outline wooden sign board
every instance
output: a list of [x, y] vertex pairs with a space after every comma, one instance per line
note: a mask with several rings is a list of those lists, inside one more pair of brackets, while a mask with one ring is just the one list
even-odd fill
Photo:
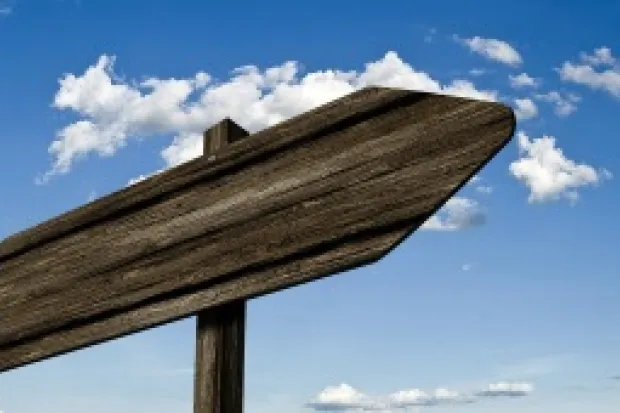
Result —
[[230, 122], [228, 132], [232, 143], [213, 155], [201, 157], [7, 238], [0, 245], [0, 372], [191, 315], [198, 312], [275, 291], [378, 260], [425, 221], [498, 152], [513, 136], [515, 120], [512, 110], [503, 104], [386, 88], [369, 88], [352, 94], [243, 139], [245, 132]]

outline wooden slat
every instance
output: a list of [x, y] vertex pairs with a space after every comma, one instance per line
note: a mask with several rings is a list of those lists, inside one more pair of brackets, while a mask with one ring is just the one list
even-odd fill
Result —
[[33, 340], [6, 347], [0, 350], [0, 372], [18, 367], [122, 336], [131, 332], [136, 332], [182, 318], [187, 315], [225, 305], [235, 300], [252, 298], [328, 276], [334, 273], [361, 266], [373, 262], [407, 235], [415, 226], [411, 228], [405, 223], [401, 229], [397, 227], [386, 233], [373, 234], [369, 237], [352, 240], [325, 251], [320, 250], [296, 260], [261, 271], [250, 272], [243, 277], [230, 280], [190, 293], [144, 305], [128, 312], [120, 313], [69, 329], [60, 330]]
[[[204, 310], [197, 313], [194, 401], [194, 413], [243, 413], [243, 408], [245, 337], [246, 305], [245, 298], [213, 309]], [[225, 119], [205, 132], [203, 156], [210, 157], [216, 156], [230, 144], [246, 137], [250, 134], [230, 119]]]
[[243, 382], [245, 330], [245, 301], [241, 300], [230, 304], [205, 311], [198, 317], [197, 330], [196, 365], [194, 400], [194, 413], [243, 413]]
[[[419, 225], [421, 219], [429, 216], [506, 144], [514, 130], [514, 117], [510, 109], [500, 104], [389, 89], [372, 89], [316, 110], [228, 147], [207, 174], [184, 165], [137, 185], [136, 197], [152, 195], [149, 202], [141, 201], [127, 209], [64, 232], [49, 226], [8, 240], [0, 246], [0, 369], [5, 369], [177, 318], [222, 300], [244, 298], [303, 282], [380, 257], [410, 228]], [[172, 188], [166, 177], [176, 182], [179, 188], [159, 197], [152, 194], [154, 182]], [[220, 288], [237, 288], [247, 282], [253, 286], [222, 298], [209, 295]], [[322, 258], [348, 249], [355, 255], [320, 265]], [[316, 267], [293, 270], [298, 262], [313, 262]], [[59, 228], [77, 219], [69, 215], [56, 222]], [[191, 187], [178, 171], [183, 170], [194, 177]], [[109, 197], [127, 203], [125, 190]], [[257, 140], [271, 146], [269, 151], [256, 145]], [[251, 157], [250, 148], [263, 155]], [[323, 128], [316, 127], [317, 122], [329, 123]], [[268, 282], [269, 274], [281, 274]], [[81, 209], [73, 212], [77, 217], [85, 211]]]
[[252, 139], [229, 153], [223, 154], [217, 159], [200, 157], [131, 186], [122, 189], [108, 196], [101, 198], [4, 239], [0, 244], [0, 260], [9, 258], [25, 251], [33, 249], [47, 242], [111, 218], [137, 210], [151, 203], [155, 203], [199, 182], [225, 174], [230, 167], [242, 168], [249, 161], [268, 157], [275, 152], [285, 149], [288, 145], [329, 131], [386, 109], [411, 96], [411, 92], [385, 88], [367, 88], [307, 112], [301, 116], [294, 117], [273, 127], [253, 135]]

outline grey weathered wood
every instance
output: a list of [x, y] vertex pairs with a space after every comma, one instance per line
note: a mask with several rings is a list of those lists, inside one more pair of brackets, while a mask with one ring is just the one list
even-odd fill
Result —
[[216, 308], [201, 312], [197, 324], [196, 368], [194, 398], [194, 413], [241, 413], [243, 409], [243, 389], [245, 326], [245, 301], [241, 300]]
[[212, 161], [225, 149], [231, 144], [235, 143], [248, 136], [249, 132], [244, 129], [237, 124], [230, 118], [226, 118], [205, 131], [203, 139], [203, 156]]
[[[243, 413], [243, 386], [245, 337], [246, 301], [242, 299], [229, 304], [212, 309], [197, 312], [195, 375], [194, 398], [194, 413]], [[230, 119], [225, 119], [212, 127], [205, 132], [203, 156], [214, 158], [230, 144], [249, 135], [247, 131], [241, 128]]]
[[172, 320], [206, 308], [276, 290], [379, 259], [409, 232], [413, 231], [509, 141], [515, 127], [512, 110], [501, 104], [399, 90], [375, 88], [361, 91], [262, 132], [224, 149], [217, 160], [197, 159], [13, 237], [0, 244], [0, 371]]
[[398, 103], [401, 99], [412, 95], [409, 91], [381, 88], [368, 88], [327, 104], [253, 135], [252, 139], [237, 147], [235, 151], [213, 162], [209, 157], [196, 159], [160, 174], [152, 176], [136, 185], [124, 188], [108, 196], [101, 198], [4, 239], [0, 245], [0, 259], [7, 259], [40, 246], [47, 242], [61, 237], [122, 214], [128, 214], [144, 206], [162, 199], [199, 182], [216, 177], [232, 167], [242, 167], [246, 162], [268, 156], [295, 142], [300, 142], [345, 123], [389, 107]]
[[[40, 338], [4, 348], [0, 352], [0, 372], [124, 335], [130, 332], [135, 332], [176, 320], [198, 311], [217, 307], [238, 299], [251, 298], [328, 276], [336, 272], [359, 267], [374, 261], [408, 235], [418, 224], [401, 223], [388, 232], [368, 238], [352, 239], [331, 249], [315, 251], [299, 259], [276, 267], [249, 273], [244, 277], [218, 283], [211, 287], [176, 297], [148, 304], [126, 313], [120, 313], [66, 330], [59, 330]], [[425, 218], [420, 218], [419, 224], [423, 223]]]

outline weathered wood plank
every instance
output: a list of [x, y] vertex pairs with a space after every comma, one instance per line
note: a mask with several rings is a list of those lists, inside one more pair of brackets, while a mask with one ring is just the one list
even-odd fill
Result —
[[0, 349], [0, 372], [18, 367], [122, 336], [130, 332], [135, 332], [180, 319], [201, 310], [213, 309], [239, 299], [255, 297], [328, 276], [333, 273], [354, 268], [373, 262], [395, 245], [417, 226], [410, 227], [408, 223], [403, 223], [401, 228], [388, 229], [384, 234], [382, 229], [365, 238], [351, 240], [333, 248], [320, 249], [298, 259], [261, 271], [253, 271], [242, 277], [226, 281], [200, 290], [164, 300], [146, 304], [126, 312], [112, 315], [90, 323], [80, 325], [70, 329], [60, 330], [31, 341], [26, 341]]
[[[152, 179], [133, 195], [150, 193], [150, 203], [139, 203], [99, 221], [51, 236], [53, 226], [9, 239], [6, 248], [0, 250], [0, 359], [19, 352], [22, 362], [5, 362], [3, 369], [47, 356], [64, 351], [188, 314], [179, 311], [153, 318], [145, 315], [125, 330], [101, 331], [88, 327], [138, 314], [142, 308], [157, 312], [156, 305], [228, 284], [233, 285], [251, 274], [266, 274], [272, 266], [286, 268], [290, 259], [316, 258], [311, 252], [326, 246], [325, 253], [338, 250], [340, 243], [359, 243], [358, 237], [377, 228], [407, 228], [433, 212], [510, 139], [515, 124], [511, 110], [502, 105], [413, 92], [373, 89], [363, 100], [383, 102], [374, 105], [347, 97], [326, 108], [297, 118], [298, 124], [313, 125], [305, 116], [330, 122], [329, 112], [349, 121], [309, 133], [287, 137], [286, 132], [301, 130], [293, 118], [285, 129], [272, 128], [230, 147], [213, 163], [212, 174], [190, 171], [196, 178], [191, 187], [177, 175], [169, 174], [180, 188], [164, 197], [153, 196]], [[260, 136], [267, 142], [270, 135], [282, 144], [254, 159], [248, 151]], [[356, 105], [373, 109], [342, 115]], [[352, 265], [343, 259], [332, 271]], [[70, 214], [57, 223], [60, 228], [72, 219]], [[296, 283], [323, 276], [318, 272]], [[202, 298], [200, 305], [194, 310], [210, 306]], [[123, 191], [117, 194], [121, 203], [126, 202]], [[267, 291], [255, 287], [251, 295]], [[274, 284], [271, 291], [285, 286]], [[372, 260], [382, 254], [375, 251]]]
[[[243, 413], [243, 408], [245, 337], [246, 303], [244, 299], [212, 309], [203, 310], [197, 313], [195, 373], [194, 394], [194, 413]], [[225, 119], [207, 130], [204, 135], [204, 143], [203, 156], [214, 156], [232, 143], [246, 137], [250, 134], [229, 119]]]
[[201, 157], [149, 178], [137, 184], [120, 190], [108, 196], [101, 198], [6, 238], [0, 244], [0, 259], [6, 259], [50, 241], [113, 217], [139, 209], [150, 203], [155, 203], [164, 198], [204, 180], [224, 174], [230, 167], [243, 168], [245, 163], [251, 160], [269, 157], [274, 152], [282, 150], [295, 141], [301, 141], [333, 129], [364, 116], [371, 116], [374, 112], [384, 110], [397, 103], [403, 98], [412, 95], [409, 91], [384, 88], [368, 88], [351, 94], [341, 99], [326, 104], [253, 135], [252, 139], [229, 153], [223, 153], [216, 159]]
[[202, 312], [197, 321], [197, 338], [195, 376], [194, 407], [194, 413], [243, 413], [243, 388], [245, 328], [245, 301], [241, 300], [219, 307]]

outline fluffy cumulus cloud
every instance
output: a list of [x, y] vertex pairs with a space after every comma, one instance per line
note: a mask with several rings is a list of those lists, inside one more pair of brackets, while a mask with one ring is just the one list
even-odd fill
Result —
[[322, 411], [364, 410], [374, 410], [378, 408], [377, 402], [373, 401], [370, 397], [359, 391], [347, 384], [343, 383], [339, 385], [327, 387], [318, 394], [307, 406], [315, 410]]
[[598, 184], [601, 180], [611, 178], [611, 172], [604, 169], [596, 169], [590, 165], [577, 163], [565, 156], [562, 150], [556, 146], [555, 138], [546, 135], [536, 139], [530, 139], [525, 133], [520, 131], [517, 135], [517, 142], [521, 156], [521, 158], [513, 162], [509, 166], [510, 173], [527, 187], [530, 192], [528, 199], [530, 203], [542, 202], [564, 198], [572, 202], [576, 201], [579, 197], [577, 190], [583, 187]]
[[467, 47], [473, 52], [478, 54], [490, 60], [511, 66], [519, 66], [524, 61], [517, 50], [508, 43], [502, 40], [485, 38], [477, 36], [467, 39], [462, 39], [455, 35], [455, 40]]
[[263, 70], [255, 66], [246, 66], [234, 70], [228, 80], [217, 83], [208, 73], [200, 72], [189, 78], [175, 79], [148, 78], [140, 82], [122, 81], [114, 73], [115, 58], [103, 55], [80, 75], [67, 74], [58, 81], [60, 85], [53, 102], [53, 107], [59, 110], [69, 110], [78, 115], [79, 119], [59, 130], [49, 149], [54, 161], [51, 169], [39, 178], [39, 182], [44, 182], [52, 176], [69, 172], [76, 160], [94, 153], [103, 156], [110, 156], [126, 145], [131, 138], [173, 134], [172, 143], [160, 152], [167, 168], [185, 162], [202, 154], [202, 133], [205, 128], [225, 117], [232, 117], [242, 126], [252, 132], [271, 126], [298, 114], [367, 86], [384, 86], [434, 92], [486, 100], [497, 100], [497, 91], [479, 90], [470, 81], [458, 79], [443, 85], [426, 73], [417, 70], [403, 60], [394, 52], [388, 52], [380, 59], [366, 64], [363, 71], [350, 71], [331, 69], [302, 74], [298, 63], [291, 61]]
[[510, 85], [514, 88], [529, 87], [537, 87], [539, 84], [539, 80], [531, 77], [526, 73], [521, 73], [515, 76], [509, 75], [509, 81]]
[[514, 99], [514, 111], [516, 116], [518, 120], [526, 120], [534, 118], [538, 115], [538, 109], [534, 101], [528, 98], [522, 99]]
[[416, 388], [397, 391], [382, 397], [372, 397], [344, 383], [337, 386], [327, 387], [316, 396], [305, 406], [316, 411], [341, 412], [346, 411], [362, 411], [385, 412], [401, 411], [419, 407], [428, 407], [471, 404], [488, 397], [507, 397], [526, 396], [534, 390], [533, 385], [528, 383], [508, 382], [503, 382], [488, 385], [485, 389], [471, 393], [465, 393], [445, 388], [439, 388], [428, 391]]
[[565, 61], [558, 70], [560, 77], [563, 81], [582, 85], [596, 90], [600, 90], [608, 93], [620, 100], [620, 66], [617, 65], [617, 60], [613, 55], [611, 49], [604, 47], [595, 50], [592, 54], [582, 53], [578, 62]]

